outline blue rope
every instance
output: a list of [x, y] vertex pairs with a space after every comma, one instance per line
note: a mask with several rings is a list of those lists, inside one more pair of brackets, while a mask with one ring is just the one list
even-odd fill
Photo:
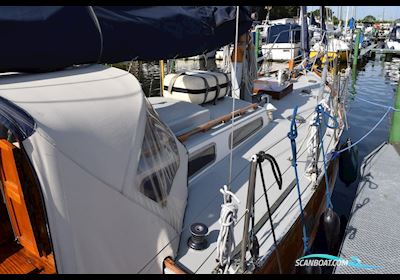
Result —
[[381, 118], [371, 129], [369, 132], [368, 132], [362, 137], [360, 139], [349, 146], [341, 150], [335, 151], [332, 152], [332, 159], [333, 159], [337, 158], [339, 154], [350, 149], [362, 141], [377, 128], [380, 123], [385, 119], [388, 114], [392, 109], [392, 108], [388, 106], [388, 108], [384, 115]]
[[[320, 125], [320, 120], [321, 120], [320, 116], [322, 115], [322, 118], [324, 122], [325, 126], [326, 126], [329, 128], [334, 129], [338, 128], [339, 125], [337, 120], [336, 118], [325, 111], [322, 105], [318, 104], [316, 108], [316, 112], [318, 113], [318, 116], [314, 124], [315, 125]], [[333, 126], [329, 125], [329, 119], [332, 119], [334, 122]]]
[[300, 209], [301, 218], [303, 229], [303, 254], [305, 254], [309, 251], [308, 242], [309, 239], [307, 235], [307, 231], [305, 221], [304, 213], [302, 204], [300, 187], [299, 183], [299, 179], [297, 169], [297, 152], [296, 143], [295, 139], [297, 138], [298, 133], [297, 133], [296, 118], [298, 107], [297, 105], [294, 109], [293, 113], [290, 127], [290, 131], [287, 135], [291, 142], [292, 156], [291, 165], [293, 166], [295, 173], [297, 190], [298, 192], [298, 198]]
[[[324, 167], [324, 172], [326, 191], [325, 196], [326, 194], [326, 204], [327, 208], [333, 208], [333, 205], [331, 199], [331, 194], [329, 190], [329, 183], [327, 171], [326, 160], [326, 156], [323, 144], [322, 128], [321, 123], [321, 115], [324, 120], [324, 124], [328, 127], [333, 129], [338, 127], [338, 123], [335, 117], [332, 116], [323, 109], [322, 105], [318, 104], [316, 108], [317, 116], [315, 121], [313, 125], [317, 126], [319, 131], [319, 137], [320, 147], [322, 151]], [[334, 126], [328, 126], [329, 118], [333, 120], [335, 124]]]

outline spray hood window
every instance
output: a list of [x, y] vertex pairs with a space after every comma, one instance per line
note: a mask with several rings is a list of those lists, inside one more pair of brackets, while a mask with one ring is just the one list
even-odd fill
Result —
[[174, 179], [180, 163], [179, 158], [178, 148], [173, 134], [167, 126], [161, 122], [151, 105], [146, 98], [147, 117], [144, 137], [137, 174], [139, 191], [152, 200], [159, 203], [164, 207]]
[[11, 134], [17, 137], [20, 142], [24, 140], [34, 133], [36, 125], [32, 117], [26, 112], [22, 109], [6, 99], [0, 96], [0, 131], [1, 137], [10, 140]]

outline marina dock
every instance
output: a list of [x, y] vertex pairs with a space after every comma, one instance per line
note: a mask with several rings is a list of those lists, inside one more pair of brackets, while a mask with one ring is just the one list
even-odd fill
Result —
[[399, 186], [400, 178], [399, 168], [400, 164], [400, 146], [383, 143], [368, 155], [363, 161], [360, 171], [361, 179], [359, 184], [349, 220], [341, 247], [339, 257], [349, 260], [357, 258], [364, 264], [374, 266], [378, 266], [381, 268], [367, 269], [362, 269], [350, 266], [337, 266], [334, 272], [336, 274], [373, 273], [400, 273], [400, 267], [397, 265], [400, 260], [400, 234], [398, 230], [400, 223], [400, 211], [398, 207], [398, 202], [400, 198]]
[[360, 49], [359, 59], [366, 55], [370, 54], [368, 53], [375, 49], [378, 44], [374, 43], [365, 48]]

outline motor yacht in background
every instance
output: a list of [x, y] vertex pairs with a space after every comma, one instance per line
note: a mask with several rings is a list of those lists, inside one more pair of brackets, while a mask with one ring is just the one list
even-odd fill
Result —
[[396, 24], [398, 25], [393, 26], [390, 32], [389, 37], [386, 41], [386, 45], [388, 49], [399, 50], [400, 50], [400, 24]]

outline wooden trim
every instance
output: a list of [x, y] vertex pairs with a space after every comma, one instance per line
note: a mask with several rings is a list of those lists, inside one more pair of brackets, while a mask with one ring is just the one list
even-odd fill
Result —
[[15, 234], [21, 244], [27, 249], [35, 255], [40, 256], [29, 215], [17, 169], [13, 151], [13, 149], [16, 147], [4, 139], [0, 139], [1, 160], [2, 166], [1, 165], [2, 172], [1, 176], [2, 186], [11, 223]]
[[[238, 41], [237, 54], [235, 48], [234, 46], [231, 56], [231, 61], [234, 62], [240, 63], [243, 62], [244, 58], [244, 54], [247, 47], [248, 37], [247, 31], [239, 37]], [[237, 55], [237, 58], [236, 56]]]
[[164, 263], [164, 269], [168, 269], [170, 271], [175, 274], [189, 274], [175, 264], [173, 260], [169, 257], [168, 257], [164, 260], [163, 265]]
[[288, 68], [291, 72], [293, 70], [295, 66], [295, 62], [294, 59], [290, 59], [288, 63]]
[[254, 103], [242, 108], [234, 111], [234, 112], [227, 114], [203, 124], [189, 131], [178, 136], [176, 137], [182, 142], [186, 141], [188, 138], [200, 132], [204, 132], [221, 123], [223, 123], [229, 121], [233, 117], [247, 113], [249, 110], [254, 109], [254, 110], [258, 107], [258, 103]]

